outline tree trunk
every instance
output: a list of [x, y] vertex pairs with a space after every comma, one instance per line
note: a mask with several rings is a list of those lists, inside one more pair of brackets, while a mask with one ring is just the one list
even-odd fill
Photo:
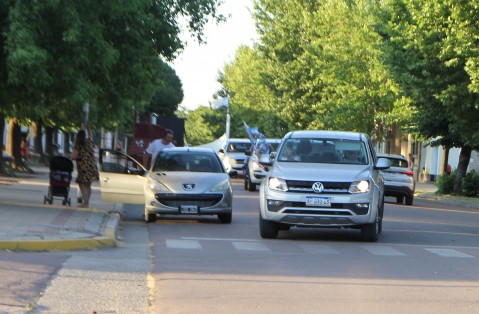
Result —
[[53, 157], [53, 128], [49, 127], [46, 127], [45, 130], [45, 153], [47, 160], [50, 160], [51, 157]]
[[461, 194], [461, 185], [463, 177], [466, 175], [467, 170], [471, 155], [472, 150], [472, 146], [465, 146], [461, 148], [461, 149], [457, 171], [457, 173], [454, 184], [453, 190], [453, 194], [457, 195]]
[[68, 158], [70, 158], [70, 133], [67, 131], [62, 131], [63, 133], [63, 150], [64, 154], [63, 155]]
[[0, 145], [2, 148], [2, 155], [0, 155], [0, 174], [6, 174], [5, 167], [5, 163], [3, 158], [3, 154], [5, 145], [4, 140], [5, 118], [4, 114], [0, 112]]
[[48, 162], [44, 152], [43, 145], [43, 140], [42, 142], [43, 133], [42, 135], [43, 129], [42, 123], [41, 121], [37, 121], [33, 123], [34, 137], [34, 151], [39, 157], [39, 161], [46, 165], [48, 164]]
[[21, 143], [22, 141], [21, 126], [18, 124], [16, 119], [11, 119], [9, 123], [9, 131], [10, 129], [9, 136], [10, 148], [11, 154], [14, 160], [14, 166], [15, 170], [20, 171], [26, 171], [30, 169], [24, 164], [21, 154]]

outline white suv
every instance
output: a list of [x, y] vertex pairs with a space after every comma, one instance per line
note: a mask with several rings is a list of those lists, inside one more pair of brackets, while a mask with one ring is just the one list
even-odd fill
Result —
[[282, 139], [259, 139], [250, 152], [246, 152], [246, 155], [249, 156], [246, 160], [243, 170], [244, 182], [244, 189], [252, 192], [256, 190], [256, 186], [260, 184], [263, 177], [264, 177], [267, 170], [260, 162], [268, 162], [270, 154], [271, 153], [276, 151]]
[[242, 170], [245, 163], [247, 157], [245, 153], [251, 150], [252, 145], [250, 139], [230, 138], [225, 142], [225, 145], [218, 150], [218, 154], [224, 165], [224, 166], [228, 173], [233, 170], [237, 170], [238, 174], [242, 174]]
[[276, 238], [279, 230], [289, 230], [290, 226], [308, 227], [360, 228], [362, 240], [376, 242], [381, 231], [384, 206], [384, 183], [381, 171], [390, 167], [387, 159], [377, 158], [373, 145], [369, 137], [362, 133], [335, 131], [293, 131], [285, 135], [277, 153], [271, 153], [270, 171], [266, 175], [260, 186], [260, 214], [259, 221], [261, 237], [266, 238]]

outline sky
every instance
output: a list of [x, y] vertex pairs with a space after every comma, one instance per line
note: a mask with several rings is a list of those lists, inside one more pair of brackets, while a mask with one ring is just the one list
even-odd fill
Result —
[[220, 13], [226, 16], [231, 15], [226, 22], [218, 25], [211, 23], [207, 24], [204, 32], [207, 43], [200, 45], [187, 34], [187, 46], [172, 64], [183, 85], [184, 98], [180, 106], [190, 109], [194, 109], [201, 105], [208, 106], [213, 94], [221, 88], [221, 85], [217, 82], [218, 72], [222, 70], [225, 63], [232, 61], [235, 55], [236, 49], [243, 44], [251, 46], [256, 37], [254, 22], [250, 14], [250, 8], [252, 8], [252, 1], [248, 0], [225, 0], [223, 4], [218, 9]]

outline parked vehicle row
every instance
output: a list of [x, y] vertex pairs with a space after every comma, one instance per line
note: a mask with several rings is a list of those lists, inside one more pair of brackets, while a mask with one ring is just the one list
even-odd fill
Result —
[[208, 148], [181, 147], [165, 149], [159, 153], [148, 170], [132, 157], [114, 150], [100, 150], [100, 173], [102, 200], [112, 202], [145, 204], [145, 221], [153, 222], [161, 215], [216, 215], [222, 223], [231, 223], [233, 194], [230, 179], [240, 173], [244, 175], [244, 188], [253, 192], [259, 184], [259, 223], [260, 235], [264, 238], [276, 238], [280, 230], [288, 230], [292, 227], [358, 228], [364, 241], [376, 241], [382, 230], [385, 196], [395, 196], [400, 203], [405, 197], [407, 206], [413, 204], [414, 182], [405, 157], [397, 155], [377, 155], [370, 139], [366, 134], [352, 132], [330, 131], [295, 131], [287, 133], [283, 139], [260, 139], [253, 146], [248, 139], [229, 139], [218, 153]]

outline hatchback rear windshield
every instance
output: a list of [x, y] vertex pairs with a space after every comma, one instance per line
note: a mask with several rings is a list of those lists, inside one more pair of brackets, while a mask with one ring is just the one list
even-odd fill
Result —
[[278, 154], [278, 161], [285, 162], [327, 163], [338, 164], [352, 164], [365, 165], [369, 163], [366, 147], [364, 142], [357, 140], [325, 139], [321, 138], [295, 138], [293, 139], [287, 139], [281, 147], [281, 150]]
[[152, 171], [179, 171], [202, 172], [206, 172], [219, 173], [224, 172], [217, 157], [213, 154], [185, 152], [171, 152], [163, 151], [158, 154]]

